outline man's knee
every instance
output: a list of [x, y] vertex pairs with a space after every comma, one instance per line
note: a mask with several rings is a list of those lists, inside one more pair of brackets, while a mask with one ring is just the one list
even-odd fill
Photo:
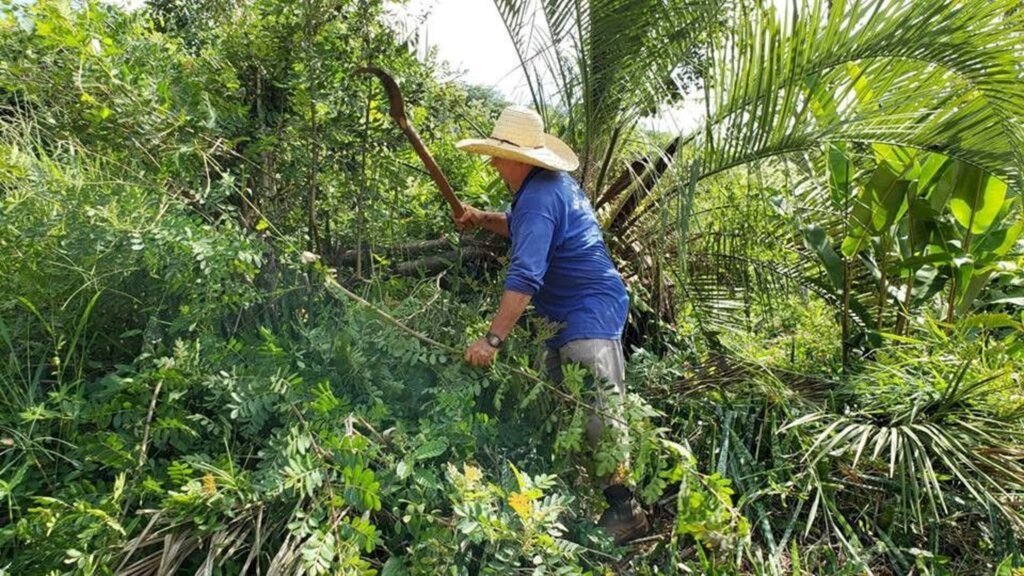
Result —
[[605, 429], [605, 423], [602, 417], [592, 413], [587, 419], [585, 429], [587, 440], [590, 447], [594, 449], [598, 447]]
[[562, 370], [562, 362], [559, 350], [556, 349], [546, 348], [544, 352], [545, 369], [549, 380], [555, 384], [561, 384], [564, 376]]
[[589, 369], [596, 378], [614, 386], [617, 392], [624, 393], [625, 366], [620, 342], [613, 340], [589, 339], [571, 341], [559, 348], [560, 363], [578, 363]]

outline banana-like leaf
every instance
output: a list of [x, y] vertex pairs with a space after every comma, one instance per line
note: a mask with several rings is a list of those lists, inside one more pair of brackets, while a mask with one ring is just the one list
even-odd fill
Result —
[[1006, 314], [976, 314], [963, 321], [963, 325], [971, 327], [975, 327], [988, 329], [1007, 328], [1012, 328], [1016, 330], [1024, 330], [1024, 325]]
[[985, 173], [978, 168], [958, 162], [956, 171], [948, 171], [942, 178], [953, 177], [957, 178], [949, 204], [950, 211], [958, 223], [973, 234], [980, 234], [988, 230], [1003, 207], [1007, 189], [1006, 183]]
[[850, 257], [861, 251], [870, 241], [871, 237], [879, 235], [890, 228], [905, 208], [906, 194], [911, 182], [902, 177], [897, 168], [884, 161], [876, 169], [870, 180], [855, 201], [851, 217], [851, 225], [853, 229], [850, 234], [843, 242], [842, 251], [845, 256]]
[[974, 245], [972, 252], [981, 255], [988, 256], [987, 260], [1004, 257], [1014, 248], [1024, 232], [1024, 219], [1019, 219], [1016, 223], [1008, 227], [1001, 227], [995, 230], [991, 230]]
[[816, 254], [823, 264], [834, 289], [837, 293], [842, 291], [845, 283], [842, 258], [835, 252], [825, 231], [816, 225], [811, 225], [804, 229], [805, 244]]

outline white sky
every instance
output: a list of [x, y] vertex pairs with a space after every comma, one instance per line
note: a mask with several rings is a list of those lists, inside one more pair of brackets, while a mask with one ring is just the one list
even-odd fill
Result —
[[454, 70], [463, 72], [459, 77], [468, 83], [491, 87], [516, 103], [529, 103], [529, 94], [516, 52], [492, 0], [412, 0], [409, 5], [410, 15], [427, 13], [427, 18], [419, 27], [421, 46], [437, 49], [440, 58], [450, 63]]

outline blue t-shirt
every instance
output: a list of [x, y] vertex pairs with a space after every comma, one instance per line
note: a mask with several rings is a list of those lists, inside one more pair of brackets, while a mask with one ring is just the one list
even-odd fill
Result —
[[574, 179], [566, 173], [535, 168], [524, 181], [515, 195], [507, 217], [512, 245], [511, 260], [505, 282], [505, 289], [531, 296], [537, 313], [564, 326], [547, 344], [556, 348], [570, 341], [580, 339], [620, 339], [625, 322], [629, 303], [624, 283], [610, 258], [598, 223], [588, 200]]

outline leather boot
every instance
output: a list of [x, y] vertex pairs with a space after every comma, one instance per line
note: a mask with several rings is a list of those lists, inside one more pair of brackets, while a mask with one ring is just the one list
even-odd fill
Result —
[[643, 536], [649, 532], [650, 528], [646, 515], [630, 489], [623, 485], [617, 484], [604, 489], [604, 494], [609, 506], [603, 513], [598, 522], [598, 526], [605, 530], [613, 539], [615, 544], [619, 545]]

